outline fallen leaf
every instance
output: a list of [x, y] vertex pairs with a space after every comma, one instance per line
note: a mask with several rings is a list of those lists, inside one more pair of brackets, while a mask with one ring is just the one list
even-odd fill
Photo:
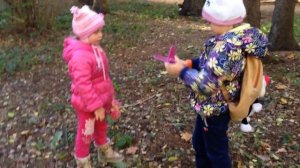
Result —
[[7, 114], [9, 118], [14, 118], [15, 114], [14, 112], [8, 112]]
[[13, 144], [16, 140], [17, 134], [15, 133], [9, 137], [9, 141], [7, 141], [11, 144]]
[[162, 147], [163, 150], [167, 148], [168, 145], [167, 144]]
[[261, 141], [261, 146], [265, 149], [269, 151], [270, 151], [271, 147], [268, 143], [262, 142]]
[[265, 155], [256, 155], [258, 158], [265, 162], [270, 160], [270, 157]]
[[288, 87], [287, 86], [281, 83], [277, 83], [279, 84], [275, 85], [275, 88], [279, 90], [284, 90]]
[[283, 121], [283, 119], [282, 118], [278, 118], [276, 119], [277, 125], [281, 125]]
[[138, 147], [134, 146], [132, 146], [128, 148], [127, 147], [126, 154], [134, 154], [132, 155], [136, 154], [136, 153], [138, 149]]
[[21, 135], [27, 135], [29, 132], [29, 130], [25, 130], [21, 132]]
[[276, 154], [279, 153], [287, 153], [287, 150], [285, 148], [281, 148], [279, 149], [275, 152]]
[[249, 168], [254, 168], [254, 163], [251, 161], [249, 161]]
[[158, 93], [157, 95], [156, 93], [156, 97], [161, 97], [162, 93]]
[[122, 162], [116, 162], [118, 163], [114, 163], [114, 167], [119, 168], [126, 168], [126, 163]]
[[52, 149], [56, 149], [56, 148], [58, 145], [58, 143], [61, 139], [63, 132], [61, 131], [57, 131], [53, 137], [51, 141], [50, 148]]
[[39, 112], [34, 112], [34, 116], [36, 116], [36, 118], [39, 114]]
[[160, 71], [160, 74], [165, 75], [167, 74], [167, 71]]
[[182, 139], [186, 141], [190, 141], [191, 137], [192, 139], [192, 134], [187, 132], [182, 133], [179, 135], [181, 135], [181, 139]]
[[172, 156], [168, 158], [168, 161], [172, 162], [178, 160], [178, 157], [174, 156]]
[[280, 104], [284, 105], [288, 104], [288, 100], [284, 98], [281, 98], [280, 100]]
[[243, 166], [241, 161], [238, 161], [237, 166], [237, 168], [243, 168]]
[[164, 103], [164, 106], [170, 106], [172, 104], [170, 103]]
[[272, 154], [272, 156], [275, 160], [279, 160], [280, 158], [274, 154]]
[[294, 53], [288, 53], [287, 58], [290, 59], [295, 59], [295, 57]]

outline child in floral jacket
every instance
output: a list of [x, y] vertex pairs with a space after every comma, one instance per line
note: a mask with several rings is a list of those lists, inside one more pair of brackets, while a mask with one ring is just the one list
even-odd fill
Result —
[[190, 101], [192, 105], [197, 113], [197, 117], [192, 141], [196, 154], [196, 164], [198, 168], [220, 167], [225, 168], [231, 167], [231, 163], [229, 155], [227, 131], [230, 119], [228, 107], [227, 103], [221, 91], [221, 87], [225, 87], [229, 94], [229, 100], [234, 101], [239, 99], [241, 83], [246, 61], [246, 57], [251, 56], [261, 59], [266, 55], [268, 42], [267, 38], [259, 29], [251, 27], [249, 24], [240, 24], [246, 15], [246, 11], [242, 0], [233, 0], [229, 1], [223, 0], [207, 0], [204, 5], [202, 12], [202, 17], [210, 23], [211, 30], [215, 35], [209, 38], [205, 43], [203, 52], [199, 57], [189, 60], [184, 61], [176, 57], [176, 63], [165, 63], [166, 70], [172, 76], [180, 78], [191, 91]]

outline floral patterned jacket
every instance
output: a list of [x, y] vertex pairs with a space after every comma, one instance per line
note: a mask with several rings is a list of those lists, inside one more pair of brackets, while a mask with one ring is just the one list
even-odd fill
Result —
[[221, 85], [225, 87], [229, 93], [230, 101], [234, 101], [239, 99], [241, 82], [247, 56], [254, 56], [260, 59], [264, 58], [267, 52], [268, 39], [259, 29], [251, 27], [249, 24], [243, 24], [220, 36], [213, 36], [206, 41], [204, 51], [199, 57], [191, 60], [193, 66], [184, 68], [180, 73], [180, 77], [191, 90], [190, 100], [192, 105], [197, 113], [206, 118], [207, 117], [218, 115], [227, 111], [228, 111], [228, 106], [220, 89]]

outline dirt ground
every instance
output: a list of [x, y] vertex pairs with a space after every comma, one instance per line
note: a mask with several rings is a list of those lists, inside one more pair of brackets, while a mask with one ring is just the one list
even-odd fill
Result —
[[[120, 13], [115, 13], [112, 17], [119, 17], [137, 24], [145, 25], [150, 31], [144, 32], [134, 45], [116, 44], [111, 50], [109, 45], [104, 46], [109, 54], [111, 74], [116, 90], [116, 95], [123, 103], [124, 111], [122, 118], [111, 126], [111, 131], [125, 133], [133, 137], [130, 146], [120, 151], [125, 155], [127, 167], [148, 168], [189, 168], [194, 167], [194, 152], [189, 138], [192, 133], [195, 116], [188, 104], [186, 88], [176, 79], [168, 78], [163, 71], [163, 65], [152, 60], [152, 54], [158, 52], [162, 53], [167, 51], [170, 44], [178, 44], [178, 53], [184, 58], [198, 53], [204, 40], [210, 35], [205, 25], [200, 21], [189, 18], [168, 19], [138, 20], [136, 15], [130, 16], [124, 16]], [[62, 61], [61, 54], [57, 53], [52, 64], [44, 64], [31, 67], [29, 71], [19, 72], [12, 76], [6, 75], [1, 76], [0, 93], [0, 168], [46, 167], [75, 167], [73, 156], [74, 137], [76, 130], [76, 117], [69, 104], [70, 95], [69, 88], [70, 84], [66, 64]], [[232, 122], [228, 135], [230, 139], [231, 153], [233, 167], [243, 168], [250, 167], [300, 167], [300, 128], [299, 124], [300, 116], [300, 104], [299, 87], [291, 82], [291, 78], [300, 78], [300, 52], [270, 52], [272, 59], [265, 64], [265, 69], [272, 78], [272, 83], [264, 100], [265, 110], [252, 118], [252, 123], [256, 131], [250, 134], [245, 134], [239, 131], [238, 124]], [[28, 39], [24, 47], [32, 48], [37, 47], [44, 43], [61, 43], [63, 37], [46, 39], [39, 37], [35, 39]], [[271, 19], [273, 4], [262, 4], [262, 19]], [[3, 36], [0, 45], [4, 46], [8, 43], [21, 44], [18, 36]], [[99, 168], [94, 147], [90, 147], [94, 166]], [[112, 41], [114, 40], [109, 33], [106, 40]], [[300, 14], [300, 7], [298, 3], [296, 11]], [[114, 167], [107, 164], [107, 168]], [[55, 138], [59, 140], [56, 145]]]

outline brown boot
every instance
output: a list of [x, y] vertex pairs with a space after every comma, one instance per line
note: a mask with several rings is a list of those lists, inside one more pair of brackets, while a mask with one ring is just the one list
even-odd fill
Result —
[[101, 155], [106, 162], [114, 163], [121, 162], [124, 158], [121, 154], [113, 150], [110, 144], [111, 143], [107, 143], [98, 147], [98, 156], [100, 159]]
[[76, 158], [75, 156], [77, 167], [78, 168], [92, 168], [90, 160], [90, 156], [88, 156], [84, 158]]

